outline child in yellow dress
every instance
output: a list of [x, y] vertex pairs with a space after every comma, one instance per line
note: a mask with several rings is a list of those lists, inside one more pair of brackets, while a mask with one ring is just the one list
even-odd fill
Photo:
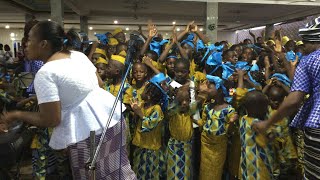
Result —
[[165, 76], [161, 73], [153, 77], [146, 86], [141, 96], [143, 101], [144, 102], [140, 105], [135, 101], [131, 103], [131, 106], [136, 115], [139, 116], [138, 122], [132, 143], [136, 146], [134, 153], [134, 160], [133, 169], [136, 174], [138, 179], [160, 179], [160, 158], [162, 154], [161, 149], [162, 141], [161, 143], [162, 131], [162, 123], [164, 116], [162, 111], [166, 109], [167, 103], [167, 95], [161, 84], [166, 80]]
[[199, 126], [203, 128], [201, 136], [201, 151], [200, 174], [200, 180], [221, 179], [222, 177], [224, 166], [226, 159], [228, 139], [228, 136], [227, 136], [229, 124], [237, 120], [238, 118], [234, 108], [230, 104], [226, 103], [224, 97], [228, 94], [223, 84], [223, 80], [216, 76], [207, 75], [208, 87], [210, 91], [208, 95], [208, 100], [213, 100], [204, 106], [202, 113], [202, 119], [197, 122]]

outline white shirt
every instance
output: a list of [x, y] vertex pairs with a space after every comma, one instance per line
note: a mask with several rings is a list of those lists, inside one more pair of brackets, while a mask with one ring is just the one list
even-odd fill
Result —
[[[106, 124], [108, 118], [115, 98], [113, 95], [99, 87], [95, 67], [85, 55], [79, 52], [71, 51], [70, 59], [69, 58], [47, 62], [37, 73], [35, 79], [35, 89], [38, 100], [38, 104], [60, 101], [61, 103], [61, 121], [59, 125], [54, 128], [49, 145], [54, 149], [64, 149], [68, 146], [78, 142], [84, 140], [90, 136], [90, 131], [96, 131], [96, 135], [102, 133], [103, 129]], [[121, 118], [121, 106], [119, 101], [116, 110], [109, 127], [114, 126]], [[122, 106], [122, 110], [124, 111], [126, 107]]]

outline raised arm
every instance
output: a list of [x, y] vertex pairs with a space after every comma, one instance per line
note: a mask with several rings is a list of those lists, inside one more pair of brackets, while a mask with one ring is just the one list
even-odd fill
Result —
[[180, 33], [177, 37], [178, 42], [179, 41], [190, 31], [190, 26], [195, 22], [193, 21], [189, 23], [187, 24], [189, 25], [187, 25], [185, 30]]
[[145, 43], [141, 49], [140, 54], [142, 57], [148, 49], [153, 37], [157, 34], [157, 29], [155, 25], [151, 25], [150, 27], [149, 25], [149, 32], [148, 37]]
[[203, 42], [204, 44], [208, 44], [210, 42], [209, 38], [202, 33], [202, 32], [198, 30], [198, 26], [194, 24], [191, 26], [191, 31], [195, 33]]

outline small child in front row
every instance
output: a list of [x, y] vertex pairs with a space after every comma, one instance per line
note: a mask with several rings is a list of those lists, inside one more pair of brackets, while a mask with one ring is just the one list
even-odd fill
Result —
[[253, 180], [258, 179], [265, 180], [269, 180], [273, 179], [273, 156], [271, 134], [259, 134], [255, 132], [252, 128], [253, 123], [266, 119], [268, 111], [268, 99], [262, 92], [254, 90], [247, 93], [244, 98], [243, 104], [248, 115], [243, 116], [240, 120], [240, 134], [241, 148], [240, 171], [240, 179], [247, 180]]
[[162, 73], [153, 77], [146, 86], [141, 96], [143, 101], [144, 102], [140, 105], [136, 102], [132, 102], [131, 106], [134, 112], [139, 118], [134, 136], [132, 143], [136, 146], [133, 157], [134, 160], [133, 169], [137, 176], [137, 179], [156, 179], [154, 180], [160, 179], [160, 159], [162, 155], [161, 146], [163, 120], [164, 116], [163, 111], [165, 108], [167, 95], [161, 85], [161, 82], [166, 81], [165, 77]]
[[222, 177], [224, 166], [226, 159], [228, 139], [228, 136], [227, 136], [229, 124], [237, 120], [238, 118], [234, 108], [224, 100], [226, 90], [223, 84], [223, 80], [219, 77], [215, 76], [207, 75], [207, 85], [209, 90], [208, 95], [208, 103], [204, 107], [202, 113], [202, 119], [199, 121], [195, 121], [199, 126], [203, 128], [201, 136], [201, 150], [200, 173], [200, 179], [202, 180], [221, 179]]
[[167, 179], [187, 179], [191, 180], [192, 176], [190, 175], [192, 174], [191, 167], [192, 143], [193, 127], [192, 122], [193, 124], [192, 116], [190, 112], [190, 99], [191, 99], [189, 90], [189, 86], [181, 86], [177, 91], [175, 101], [176, 99], [177, 107], [173, 110], [168, 112], [169, 118], [169, 124], [170, 138], [168, 142], [167, 149]]

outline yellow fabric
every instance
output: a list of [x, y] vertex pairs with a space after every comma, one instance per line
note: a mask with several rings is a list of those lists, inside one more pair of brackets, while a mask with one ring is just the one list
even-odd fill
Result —
[[297, 41], [296, 44], [297, 46], [302, 45], [303, 45], [303, 42], [301, 41]]
[[[30, 147], [32, 149], [38, 149], [42, 148], [43, 144], [41, 144], [40, 140], [41, 136], [40, 138], [37, 134], [35, 134], [32, 140]], [[50, 136], [51, 136], [53, 130], [52, 128], [48, 128], [49, 137]]]
[[141, 97], [141, 95], [143, 92], [146, 86], [146, 84], [144, 85], [140, 88], [138, 88], [140, 89], [136, 88], [133, 84], [132, 87], [129, 92], [131, 92], [132, 95], [131, 95], [134, 99], [138, 100], [139, 101], [137, 102], [142, 104], [144, 102]]
[[192, 78], [191, 78], [195, 84], [195, 88], [196, 87], [202, 82], [206, 80], [206, 74], [203, 73], [199, 71], [195, 71], [195, 72]]
[[171, 137], [177, 140], [182, 141], [187, 141], [191, 140], [193, 132], [193, 125], [192, 127], [193, 122], [190, 114], [188, 112], [187, 114], [181, 113], [176, 113], [172, 116], [170, 116], [169, 121], [169, 128]]
[[105, 56], [106, 56], [106, 54], [105, 50], [98, 48], [96, 48], [94, 53], [101, 54]]
[[100, 63], [104, 64], [108, 64], [107, 60], [101, 57], [99, 57], [95, 64], [99, 64]]
[[189, 76], [190, 78], [195, 74], [197, 66], [194, 61], [194, 59], [190, 62], [190, 66], [189, 71], [190, 71]]
[[236, 88], [235, 96], [234, 100], [234, 104], [233, 104], [236, 109], [237, 107], [238, 109], [239, 105], [246, 94], [247, 94], [248, 90], [249, 89], [243, 88]]
[[121, 56], [126, 57], [127, 55], [127, 53], [123, 50], [118, 54]]
[[284, 45], [290, 40], [288, 36], [283, 36], [282, 39], [282, 45]]
[[269, 40], [266, 42], [270, 42], [275, 45], [275, 41], [273, 40]]
[[115, 46], [119, 44], [118, 40], [114, 38], [110, 38], [108, 42], [108, 45], [113, 46]]
[[116, 28], [112, 33], [113, 37], [114, 36], [119, 33], [124, 31], [120, 28]]
[[152, 150], [156, 150], [160, 149], [161, 145], [162, 133], [162, 121], [164, 117], [163, 113], [160, 106], [159, 105], [155, 105], [145, 109], [146, 108], [141, 108], [142, 112], [144, 115], [144, 117], [148, 117], [155, 113], [156, 112], [158, 116], [155, 120], [158, 124], [154, 127], [148, 132], [142, 132], [142, 127], [147, 127], [150, 125], [148, 121], [144, 121], [146, 120], [140, 118], [138, 121], [137, 127], [135, 133], [132, 143], [132, 144], [141, 148], [149, 149]]
[[[130, 88], [131, 86], [127, 83], [126, 82], [124, 86], [123, 103], [126, 104], [130, 104], [131, 102], [132, 97], [131, 88]], [[104, 89], [109, 92], [116, 97], [120, 89], [120, 86], [121, 84], [114, 85], [109, 83], [105, 83]]]
[[227, 146], [228, 140], [227, 135], [215, 136], [208, 136], [206, 132], [202, 132], [201, 139], [201, 148], [200, 173], [200, 180], [221, 180], [224, 167], [224, 165], [226, 160]]
[[119, 55], [112, 55], [111, 58], [111, 60], [114, 60], [119, 62], [123, 64], [125, 64], [125, 58]]

